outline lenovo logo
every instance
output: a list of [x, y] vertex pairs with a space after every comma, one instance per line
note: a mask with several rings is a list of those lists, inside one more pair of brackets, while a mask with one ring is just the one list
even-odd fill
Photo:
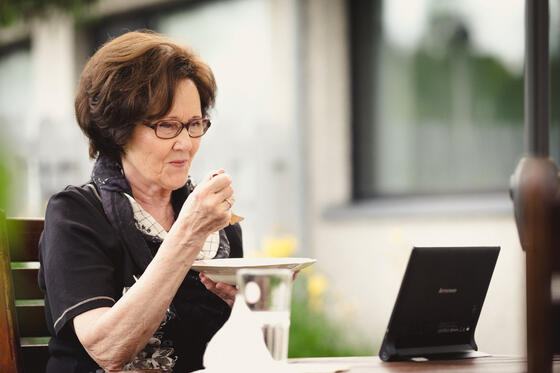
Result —
[[438, 293], [439, 294], [454, 294], [458, 292], [457, 288], [439, 288]]

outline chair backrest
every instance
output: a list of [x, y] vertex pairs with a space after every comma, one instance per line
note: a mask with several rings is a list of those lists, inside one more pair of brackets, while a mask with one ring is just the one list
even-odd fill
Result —
[[44, 296], [38, 286], [37, 277], [39, 268], [38, 255], [38, 243], [44, 224], [43, 219], [5, 219], [4, 215], [0, 210], [0, 278], [2, 286], [0, 297], [0, 372], [37, 373], [44, 373], [48, 357], [48, 348], [49, 332], [46, 325], [44, 310]]

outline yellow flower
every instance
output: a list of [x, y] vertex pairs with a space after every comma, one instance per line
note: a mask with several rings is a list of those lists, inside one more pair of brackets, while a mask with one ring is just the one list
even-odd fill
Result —
[[263, 246], [263, 250], [267, 257], [288, 257], [292, 255], [295, 251], [297, 244], [297, 239], [293, 236], [285, 236], [281, 238], [270, 238], [266, 239]]
[[316, 312], [320, 312], [323, 307], [323, 295], [327, 287], [327, 282], [326, 277], [320, 274], [313, 274], [308, 277], [307, 284], [307, 288], [309, 295], [309, 304], [310, 308]]
[[325, 292], [327, 285], [327, 281], [326, 277], [320, 274], [314, 274], [309, 277], [307, 284], [307, 289], [309, 293], [310, 297], [319, 297]]

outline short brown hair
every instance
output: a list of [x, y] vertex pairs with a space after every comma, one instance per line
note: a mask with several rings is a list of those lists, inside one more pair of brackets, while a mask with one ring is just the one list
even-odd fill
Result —
[[161, 118], [169, 112], [177, 84], [185, 78], [194, 81], [200, 96], [202, 115], [207, 115], [215, 100], [216, 85], [212, 70], [187, 47], [181, 46], [165, 37], [150, 31], [136, 31], [127, 33], [105, 43], [88, 61], [82, 72], [75, 102], [76, 117], [80, 127], [89, 139], [89, 154], [92, 159], [104, 154], [118, 160], [123, 153], [123, 147], [130, 138], [137, 123]]

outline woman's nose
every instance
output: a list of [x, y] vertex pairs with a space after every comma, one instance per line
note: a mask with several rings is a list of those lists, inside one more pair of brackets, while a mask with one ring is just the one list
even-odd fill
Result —
[[175, 139], [176, 140], [173, 147], [176, 150], [190, 150], [192, 147], [192, 138], [190, 137], [186, 128], [183, 128], [183, 129], [180, 133]]

